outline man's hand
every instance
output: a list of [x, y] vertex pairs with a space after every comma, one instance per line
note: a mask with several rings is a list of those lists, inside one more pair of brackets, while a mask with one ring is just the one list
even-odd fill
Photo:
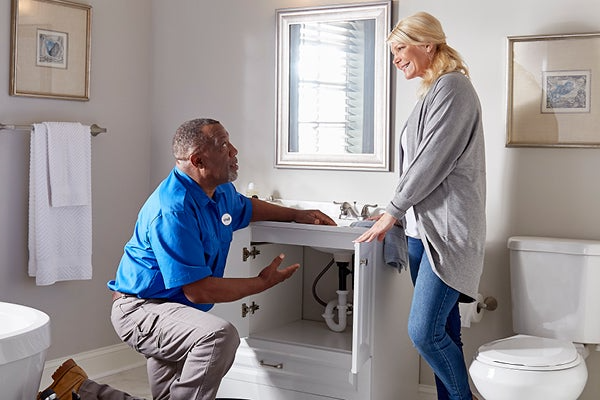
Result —
[[337, 225], [329, 216], [318, 210], [303, 210], [277, 205], [258, 199], [253, 198], [251, 199], [253, 207], [251, 221], [272, 221], [293, 222], [309, 224], [332, 225]]
[[332, 226], [338, 225], [330, 217], [319, 210], [297, 210], [297, 214], [293, 221], [298, 223], [328, 225], [334, 225]]
[[266, 267], [259, 273], [258, 278], [262, 280], [265, 285], [265, 290], [273, 286], [282, 282], [292, 276], [300, 266], [298, 263], [294, 264], [290, 266], [280, 269], [279, 268], [285, 256], [284, 254], [280, 254], [280, 255], [274, 258], [270, 265]]
[[256, 277], [240, 278], [227, 278], [207, 277], [195, 282], [183, 286], [183, 291], [187, 299], [194, 303], [201, 304], [219, 303], [235, 301], [247, 296], [259, 293], [291, 277], [300, 266], [299, 264], [294, 264], [285, 268], [278, 269], [285, 256], [281, 253], [266, 267]]

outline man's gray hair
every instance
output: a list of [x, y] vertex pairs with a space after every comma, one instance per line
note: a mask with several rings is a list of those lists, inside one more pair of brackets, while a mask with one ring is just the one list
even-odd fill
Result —
[[206, 126], [216, 124], [220, 124], [220, 122], [216, 120], [208, 118], [199, 118], [191, 120], [185, 122], [179, 126], [174, 135], [172, 144], [173, 154], [176, 160], [186, 160], [195, 152], [207, 143], [207, 137], [202, 130]]

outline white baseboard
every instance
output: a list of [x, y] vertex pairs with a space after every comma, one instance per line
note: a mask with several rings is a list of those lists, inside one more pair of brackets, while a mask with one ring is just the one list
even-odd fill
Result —
[[51, 376], [60, 365], [69, 358], [73, 358], [76, 362], [88, 375], [92, 379], [98, 379], [110, 375], [116, 374], [126, 370], [145, 365], [145, 358], [125, 344], [118, 344], [63, 357], [59, 359], [45, 361], [40, 387], [45, 388], [51, 384], [52, 380]]
[[435, 386], [430, 385], [426, 385], [420, 384], [419, 387], [419, 400], [437, 400], [437, 391]]
[[[430, 385], [426, 385], [420, 384], [419, 387], [419, 400], [437, 400], [437, 391], [435, 386]], [[473, 395], [474, 395], [479, 399], [483, 400], [483, 398], [476, 390], [472, 389], [471, 388]]]

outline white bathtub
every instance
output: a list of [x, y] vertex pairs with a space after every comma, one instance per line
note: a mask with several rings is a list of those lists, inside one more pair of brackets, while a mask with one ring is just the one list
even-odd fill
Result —
[[50, 327], [49, 316], [43, 312], [29, 307], [10, 303], [0, 302], [0, 388], [2, 400], [31, 400], [36, 399], [45, 362], [46, 352], [50, 345]]

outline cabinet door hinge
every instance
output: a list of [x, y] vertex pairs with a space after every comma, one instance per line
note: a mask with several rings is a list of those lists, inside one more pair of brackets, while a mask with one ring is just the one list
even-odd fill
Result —
[[243, 303], [241, 307], [242, 309], [242, 318], [246, 317], [248, 313], [254, 314], [259, 308], [259, 305], [257, 304], [253, 301], [249, 307], [246, 303]]
[[259, 250], [254, 246], [252, 246], [252, 250], [248, 250], [247, 246], [246, 248], [245, 246], [242, 250], [243, 261], [246, 262], [249, 257], [256, 258], [256, 256], [260, 254], [260, 250]]

